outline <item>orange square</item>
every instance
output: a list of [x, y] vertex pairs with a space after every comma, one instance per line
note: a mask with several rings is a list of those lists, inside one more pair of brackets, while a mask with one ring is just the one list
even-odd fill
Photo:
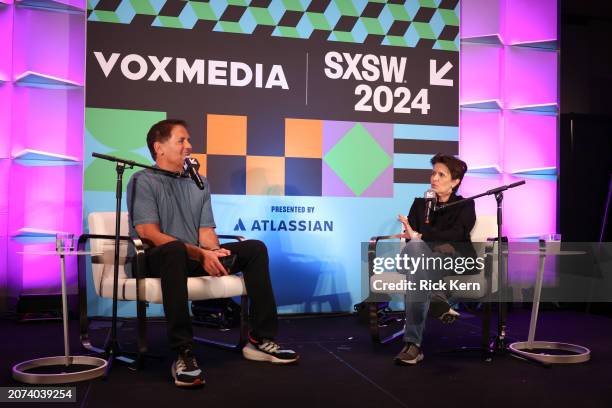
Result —
[[319, 120], [299, 119], [285, 119], [285, 157], [315, 158], [322, 158], [322, 143], [323, 121]]
[[191, 156], [197, 159], [200, 165], [198, 172], [201, 176], [206, 176], [207, 156], [206, 154], [200, 154], [192, 153]]
[[207, 154], [230, 155], [246, 155], [247, 147], [247, 116], [207, 114]]
[[280, 196], [284, 195], [285, 187], [285, 157], [260, 156], [246, 156], [246, 193], [249, 195], [271, 195]]

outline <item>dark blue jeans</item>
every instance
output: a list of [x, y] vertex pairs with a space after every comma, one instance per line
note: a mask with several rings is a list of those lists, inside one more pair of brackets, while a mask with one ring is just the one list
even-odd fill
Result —
[[[405, 326], [404, 341], [414, 343], [420, 346], [422, 342], [426, 321], [430, 306], [433, 291], [425, 289], [423, 290], [414, 290], [406, 291], [405, 298]], [[433, 258], [443, 256], [436, 252], [432, 252], [431, 248], [424, 241], [418, 240], [412, 240], [407, 242], [401, 253], [402, 257], [405, 255], [416, 258]], [[407, 280], [415, 283], [418, 289], [421, 280], [439, 281], [446, 275], [445, 272], [434, 268], [431, 269], [419, 268], [412, 274], [407, 272]], [[440, 292], [435, 292], [441, 301], [445, 301], [444, 293]]]

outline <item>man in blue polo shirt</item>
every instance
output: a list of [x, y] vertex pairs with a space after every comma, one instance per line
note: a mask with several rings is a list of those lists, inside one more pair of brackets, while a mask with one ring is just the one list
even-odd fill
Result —
[[[248, 343], [243, 349], [243, 355], [246, 359], [276, 363], [291, 363], [298, 360], [298, 354], [291, 350], [282, 350], [274, 340], [277, 330], [277, 312], [269, 274], [269, 263], [267, 249], [263, 241], [253, 240], [220, 245], [216, 234], [209, 187], [205, 178], [203, 191], [188, 177], [174, 177], [146, 169], [133, 174], [127, 187], [127, 201], [129, 214], [130, 234], [139, 237], [148, 247], [146, 251], [147, 276], [161, 278], [164, 311], [167, 319], [167, 331], [170, 347], [177, 352], [177, 358], [171, 367], [176, 386], [196, 386], [204, 383], [203, 375], [193, 354], [193, 334], [188, 307], [187, 288], [187, 277], [207, 275], [218, 277], [229, 274], [218, 259], [223, 256], [236, 255], [236, 262], [229, 273], [242, 271], [250, 303], [250, 320], [251, 330]], [[153, 125], [147, 135], [147, 145], [154, 160], [159, 168], [173, 172], [182, 172], [184, 159], [190, 155], [192, 149], [186, 121], [167, 119]]]

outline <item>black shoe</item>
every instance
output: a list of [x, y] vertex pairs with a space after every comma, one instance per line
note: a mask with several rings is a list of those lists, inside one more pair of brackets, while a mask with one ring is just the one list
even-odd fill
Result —
[[279, 364], [287, 364], [296, 362], [299, 358], [299, 356], [295, 351], [286, 349], [280, 349], [280, 346], [272, 340], [265, 339], [258, 341], [249, 337], [249, 340], [242, 350], [244, 358], [255, 361], [264, 361]]
[[460, 314], [452, 308], [446, 299], [442, 296], [438, 294], [433, 294], [431, 299], [429, 313], [434, 316], [445, 324], [449, 324], [455, 322], [460, 316]]
[[195, 357], [191, 349], [185, 348], [180, 351], [176, 360], [172, 365], [171, 372], [177, 386], [182, 387], [192, 387], [201, 386], [205, 383], [202, 371], [199, 367]]
[[420, 347], [413, 343], [409, 343], [411, 342], [405, 344], [401, 351], [397, 354], [395, 358], [395, 362], [400, 365], [415, 365], [424, 359], [424, 355], [422, 352]]

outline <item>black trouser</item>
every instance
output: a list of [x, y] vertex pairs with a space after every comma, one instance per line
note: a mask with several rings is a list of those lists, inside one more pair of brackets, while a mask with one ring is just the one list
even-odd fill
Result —
[[[188, 259], [186, 245], [179, 241], [173, 241], [146, 251], [147, 276], [161, 278], [163, 305], [167, 321], [167, 332], [170, 347], [174, 350], [191, 345], [193, 340], [193, 332], [188, 308], [187, 277], [192, 276], [198, 276], [209, 275], [198, 261]], [[242, 272], [250, 304], [249, 309], [251, 333], [255, 338], [274, 338], [277, 331], [277, 311], [269, 273], [269, 262], [267, 248], [263, 242], [256, 240], [246, 240], [248, 241], [227, 243], [222, 246], [238, 256], [232, 268], [231, 273]]]

